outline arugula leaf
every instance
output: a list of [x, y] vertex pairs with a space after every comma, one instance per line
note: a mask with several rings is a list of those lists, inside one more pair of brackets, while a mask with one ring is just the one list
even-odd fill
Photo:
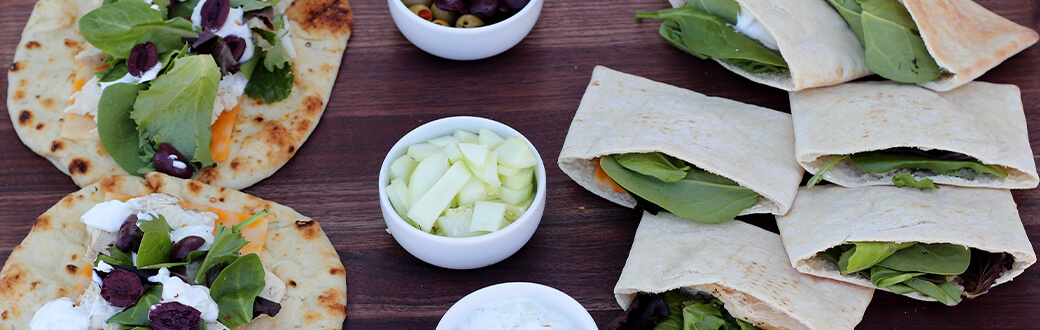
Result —
[[136, 264], [139, 269], [147, 269], [146, 266], [167, 262], [169, 259], [169, 254], [173, 249], [174, 245], [170, 238], [169, 234], [172, 230], [162, 215], [158, 215], [151, 220], [144, 220], [138, 221], [138, 225], [144, 233], [136, 259]]
[[137, 99], [139, 91], [144, 90], [148, 85], [140, 84], [118, 83], [107, 87], [103, 92], [98, 103], [97, 118], [98, 134], [103, 147], [118, 165], [131, 174], [137, 174], [138, 170], [146, 166], [150, 163], [141, 159], [141, 151], [138, 144], [140, 138], [136, 123], [131, 117], [135, 100]]
[[862, 8], [856, 0], [828, 0], [828, 1], [848, 23], [854, 33], [861, 42], [861, 44], [864, 39], [861, 17]]
[[250, 322], [253, 318], [253, 307], [254, 301], [266, 284], [264, 278], [265, 273], [259, 257], [253, 252], [237, 259], [221, 271], [219, 275], [210, 288], [210, 294], [219, 307], [218, 320], [229, 328], [233, 328]]
[[806, 187], [810, 188], [817, 184], [823, 180], [825, 174], [834, 167], [837, 163], [846, 158], [850, 156], [846, 155], [832, 155], [829, 159], [813, 176], [807, 183]]
[[987, 173], [1002, 178], [1008, 177], [1002, 166], [994, 165], [986, 165], [978, 161], [952, 160], [935, 159], [927, 156], [897, 153], [889, 153], [882, 150], [853, 154], [850, 158], [852, 164], [868, 172], [875, 173], [883, 173], [895, 169], [920, 169], [929, 170], [938, 174], [944, 175], [964, 168], [968, 168], [979, 173]]
[[892, 178], [892, 182], [894, 183], [896, 187], [905, 187], [918, 188], [923, 191], [930, 189], [940, 189], [940, 187], [935, 184], [932, 179], [928, 178], [918, 181], [912, 175], [908, 173], [902, 173], [897, 176]]
[[128, 252], [124, 252], [114, 246], [109, 248], [109, 255], [99, 253], [92, 265], [95, 267], [99, 264], [99, 261], [103, 261], [111, 265], [133, 266], [132, 254]]
[[766, 71], [780, 72], [788, 66], [779, 52], [766, 47], [758, 41], [736, 31], [732, 28], [726, 20], [697, 9], [685, 7], [666, 9], [655, 12], [636, 12], [636, 18], [647, 18], [664, 20], [659, 31], [660, 35], [674, 46], [701, 59], [714, 58], [740, 66], [745, 70], [762, 72]]
[[196, 250], [189, 253], [185, 260], [180, 262], [173, 262], [161, 263], [137, 267], [140, 269], [151, 269], [170, 268], [179, 266], [183, 266], [202, 259], [208, 254], [208, 250]]
[[690, 220], [713, 223], [728, 221], [737, 216], [740, 212], [758, 201], [760, 195], [751, 190], [740, 186], [731, 180], [696, 168], [691, 168], [682, 180], [674, 182], [664, 182], [653, 177], [640, 174], [625, 168], [618, 163], [615, 156], [605, 156], [600, 158], [600, 165], [609, 177], [625, 189], [642, 198], [663, 208], [676, 215]]
[[658, 152], [652, 153], [642, 153], [622, 154], [614, 156], [616, 161], [622, 166], [634, 172], [653, 177], [665, 182], [673, 182], [681, 180], [686, 176], [686, 171], [690, 169], [684, 161]]
[[254, 99], [258, 98], [268, 104], [277, 102], [286, 99], [290, 94], [294, 83], [293, 68], [292, 63], [287, 63], [281, 68], [276, 68], [270, 71], [266, 66], [257, 66], [254, 70], [252, 75], [244, 90], [245, 94]]
[[962, 245], [944, 243], [936, 244], [916, 244], [900, 250], [878, 263], [877, 265], [895, 270], [906, 272], [921, 272], [942, 275], [960, 275], [966, 271], [970, 262], [970, 250]]
[[870, 268], [902, 249], [908, 248], [916, 243], [914, 242], [908, 242], [899, 244], [888, 242], [854, 242], [852, 248], [842, 253], [838, 261], [839, 269], [843, 275], [854, 273]]
[[243, 11], [247, 12], [250, 11], [257, 10], [272, 6], [280, 2], [280, 0], [271, 0], [267, 1], [263, 0], [230, 0], [230, 8], [242, 7]]
[[222, 224], [218, 224], [214, 240], [210, 247], [209, 253], [200, 266], [196, 273], [195, 280], [196, 283], [206, 283], [206, 275], [209, 269], [219, 264], [229, 264], [239, 258], [240, 251], [248, 242], [241, 233], [241, 229], [268, 214], [267, 210], [263, 210], [253, 215], [240, 223], [229, 228]]
[[135, 45], [149, 41], [153, 42], [160, 53], [179, 48], [183, 43], [180, 37], [190, 37], [196, 34], [191, 28], [191, 22], [182, 18], [175, 18], [163, 21], [163, 13], [150, 8], [150, 4], [140, 1], [121, 1], [102, 6], [86, 14], [80, 19], [79, 26], [80, 32], [87, 41], [104, 52], [117, 58], [128, 58], [131, 50]]
[[220, 79], [220, 70], [210, 55], [194, 55], [176, 59], [171, 70], [155, 79], [148, 90], [140, 92], [130, 116], [137, 122], [139, 131], [155, 148], [161, 143], [169, 143], [190, 160], [193, 166], [200, 169], [214, 164], [209, 151], [211, 136], [211, 114]]
[[906, 281], [906, 282], [901, 283], [924, 295], [935, 299], [948, 306], [956, 305], [962, 301], [961, 295], [964, 291], [947, 282], [939, 284], [934, 283], [924, 280], [915, 277]]
[[150, 326], [150, 322], [148, 318], [148, 314], [152, 305], [158, 304], [161, 300], [163, 285], [154, 285], [143, 293], [143, 294], [138, 300], [136, 304], [120, 312], [113, 315], [106, 320], [106, 323], [119, 324], [126, 326]]

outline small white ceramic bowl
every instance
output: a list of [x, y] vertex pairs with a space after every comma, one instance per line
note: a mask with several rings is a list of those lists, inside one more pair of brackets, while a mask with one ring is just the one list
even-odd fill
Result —
[[400, 31], [411, 43], [430, 54], [447, 59], [458, 60], [474, 60], [487, 58], [504, 52], [519, 43], [530, 31], [536, 22], [542, 8], [543, 0], [530, 0], [526, 6], [509, 18], [490, 25], [473, 28], [460, 28], [441, 26], [425, 20], [409, 10], [401, 0], [388, 0], [389, 9], [393, 20]]
[[570, 324], [573, 329], [597, 329], [595, 322], [586, 309], [577, 301], [565, 293], [554, 288], [540, 284], [525, 282], [509, 282], [489, 286], [473, 292], [467, 295], [454, 304], [443, 316], [436, 327], [437, 330], [453, 330], [458, 328], [459, 323], [466, 319], [470, 313], [480, 307], [492, 302], [513, 297], [520, 297], [530, 299], [542, 304], [550, 310], [555, 312]]
[[[460, 116], [445, 118], [429, 122], [416, 128], [404, 136], [393, 146], [382, 164], [379, 175], [379, 201], [384, 220], [395, 240], [408, 252], [419, 259], [436, 266], [453, 269], [472, 269], [488, 266], [503, 260], [518, 251], [532, 236], [541, 220], [544, 211], [546, 194], [546, 183], [544, 163], [534, 145], [515, 129], [493, 120], [477, 117]], [[422, 231], [405, 222], [393, 208], [386, 194], [386, 188], [389, 183], [389, 169], [392, 162], [407, 152], [408, 146], [440, 136], [452, 134], [457, 128], [477, 132], [482, 128], [488, 129], [504, 138], [519, 137], [527, 143], [538, 162], [535, 168], [535, 190], [534, 199], [528, 210], [515, 221], [500, 230], [483, 235], [463, 238], [439, 236]]]

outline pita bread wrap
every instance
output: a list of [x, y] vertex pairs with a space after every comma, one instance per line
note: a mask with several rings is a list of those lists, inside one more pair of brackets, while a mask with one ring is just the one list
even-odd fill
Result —
[[[961, 186], [1020, 189], [1036, 188], [1039, 181], [1031, 147], [1020, 92], [1017, 86], [977, 82], [973, 82], [948, 92], [935, 92], [918, 86], [891, 82], [858, 82], [792, 93], [790, 97], [796, 140], [796, 156], [800, 164], [811, 173], [816, 174], [832, 155], [844, 155], [900, 147], [913, 147], [925, 150], [936, 149], [964, 154], [985, 163], [1003, 166], [1008, 176], [1002, 179], [991, 175], [979, 175], [973, 180], [927, 172], [915, 171], [915, 177], [932, 179], [936, 183]], [[824, 174], [824, 179], [843, 186], [891, 185], [897, 170], [879, 174], [869, 173], [853, 165], [846, 158]]]
[[[236, 189], [245, 188], [273, 174], [295, 154], [317, 125], [329, 98], [353, 24], [353, 13], [347, 0], [296, 0], [285, 10], [297, 55], [293, 60], [294, 85], [289, 98], [267, 105], [245, 96], [237, 115], [227, 160], [195, 173], [194, 178], [200, 181]], [[86, 139], [70, 139], [61, 137], [61, 132], [78, 65], [74, 57], [89, 45], [78, 31], [79, 18], [101, 5], [101, 0], [42, 0], [36, 4], [23, 32], [8, 75], [8, 109], [15, 130], [23, 143], [36, 153], [48, 159], [61, 171], [71, 176], [79, 187], [90, 185], [106, 175], [128, 175], [104, 150], [96, 133]]]
[[776, 111], [727, 99], [706, 96], [695, 92], [597, 66], [572, 122], [558, 160], [561, 169], [581, 186], [604, 198], [630, 208], [636, 205], [635, 199], [627, 193], [621, 193], [599, 183], [594, 179], [595, 163], [600, 156], [617, 154], [659, 152], [682, 160], [701, 169], [732, 180], [762, 196], [756, 203], [739, 214], [763, 213], [784, 214], [790, 207], [804, 171], [793, 158], [793, 137], [790, 115]]
[[135, 196], [156, 193], [173, 195], [187, 202], [235, 212], [252, 214], [264, 209], [269, 210], [267, 236], [260, 258], [265, 267], [285, 283], [285, 296], [280, 300], [281, 310], [275, 317], [260, 316], [241, 329], [277, 329], [299, 327], [314, 329], [340, 329], [346, 316], [346, 272], [336, 251], [317, 222], [285, 206], [229, 189], [207, 185], [194, 180], [184, 180], [157, 173], [149, 173], [145, 179], [129, 176], [110, 176], [65, 197], [38, 218], [28, 236], [13, 251], [0, 273], [0, 329], [22, 329], [27, 327], [37, 309], [46, 303], [60, 297], [76, 298], [83, 289], [76, 286], [84, 279], [81, 267], [90, 267], [91, 260], [84, 260], [91, 237], [79, 218], [96, 204], [104, 201], [107, 192]]
[[938, 91], [948, 91], [972, 81], [1010, 57], [1036, 43], [1040, 36], [1037, 32], [1006, 19], [969, 0], [902, 0], [917, 26], [929, 53], [940, 67], [951, 73], [931, 81], [920, 83], [921, 86]]
[[[998, 189], [948, 187], [925, 192], [888, 186], [849, 188], [834, 186], [819, 186], [800, 191], [794, 207], [786, 216], [777, 216], [777, 224], [791, 263], [799, 272], [847, 282], [868, 287], [874, 287], [868, 278], [857, 274], [841, 275], [835, 262], [821, 252], [848, 242], [890, 242], [951, 243], [994, 253], [1007, 252], [1015, 258], [1012, 267], [995, 280], [994, 286], [1012, 280], [1037, 260], [1022, 223], [1010, 191]], [[936, 301], [915, 292], [905, 295], [918, 300]]]
[[679, 288], [708, 292], [725, 303], [725, 307], [734, 317], [743, 319], [765, 329], [852, 329], [860, 322], [873, 294], [873, 290], [800, 273], [791, 268], [778, 235], [740, 221], [733, 221], [717, 224], [706, 224], [685, 220], [670, 214], [652, 215], [645, 213], [636, 232], [632, 248], [614, 292], [619, 304], [626, 310], [637, 292], [660, 293]]
[[[789, 71], [784, 73], [753, 73], [745, 71], [738, 66], [717, 60], [725, 68], [755, 82], [788, 91], [795, 91], [811, 88], [839, 84], [872, 74], [864, 63], [864, 50], [854, 33], [841, 16], [824, 1], [782, 0], [736, 0], [742, 10], [747, 10], [776, 40], [779, 51], [789, 67]], [[682, 0], [668, 0], [673, 7], [678, 8], [688, 1]]]

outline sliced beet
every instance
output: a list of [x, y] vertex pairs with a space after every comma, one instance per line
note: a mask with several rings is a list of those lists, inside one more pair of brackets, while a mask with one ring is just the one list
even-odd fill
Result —
[[115, 269], [106, 276], [103, 280], [100, 295], [111, 305], [117, 307], [128, 307], [134, 305], [144, 292], [144, 288], [139, 278], [136, 274], [120, 269]]

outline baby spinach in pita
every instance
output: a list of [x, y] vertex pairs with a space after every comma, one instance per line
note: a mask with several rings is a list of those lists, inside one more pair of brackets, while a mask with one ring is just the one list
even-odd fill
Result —
[[654, 177], [664, 182], [675, 182], [681, 180], [686, 177], [686, 172], [691, 168], [685, 164], [685, 161], [656, 152], [654, 153], [644, 153], [622, 154], [614, 156], [615, 160], [622, 166], [638, 173]]
[[195, 35], [190, 21], [177, 17], [164, 21], [162, 12], [151, 9], [150, 4], [143, 1], [121, 1], [104, 5], [86, 14], [80, 19], [79, 26], [80, 32], [89, 43], [113, 57], [126, 59], [135, 45], [150, 41], [154, 43], [160, 53], [179, 48], [183, 45], [182, 37], [190, 37]]
[[919, 83], [936, 79], [945, 73], [930, 55], [914, 21], [907, 9], [898, 0], [827, 0], [833, 5], [852, 28], [865, 49], [865, 63], [868, 68], [884, 78], [905, 83]]
[[764, 72], [781, 72], [787, 68], [787, 64], [778, 51], [768, 48], [758, 41], [734, 30], [740, 7], [734, 0], [700, 0], [689, 1], [681, 7], [661, 10], [656, 12], [636, 12], [636, 19], [646, 18], [664, 20], [659, 30], [660, 35], [674, 46], [701, 59], [714, 58], [740, 67], [746, 71], [757, 73]]
[[[759, 194], [728, 179], [697, 168], [685, 166], [684, 161], [681, 168], [688, 168], [684, 176], [679, 181], [667, 182], [659, 179], [653, 175], [660, 175], [661, 169], [680, 166], [675, 161], [682, 161], [664, 155], [651, 157], [638, 156], [640, 166], [626, 167], [619, 162], [619, 158], [632, 158], [628, 156], [611, 155], [600, 157], [600, 165], [610, 178], [627, 191], [676, 215], [691, 220], [712, 223], [717, 223], [730, 220], [759, 200]], [[656, 162], [652, 167], [646, 164]]]
[[137, 173], [138, 169], [146, 167], [151, 163], [142, 158], [145, 156], [140, 147], [140, 133], [137, 128], [137, 124], [130, 116], [136, 99], [139, 92], [147, 88], [147, 84], [118, 83], [107, 87], [102, 93], [98, 104], [97, 119], [98, 131], [106, 133], [98, 135], [104, 148], [120, 167], [131, 173]]
[[265, 272], [258, 256], [254, 252], [237, 259], [222, 270], [210, 288], [210, 295], [218, 305], [219, 309], [218, 320], [228, 328], [232, 328], [249, 323], [253, 318], [253, 309], [254, 301], [265, 286], [264, 276]]
[[211, 245], [208, 256], [204, 259], [198, 270], [194, 279], [196, 283], [206, 283], [206, 276], [210, 269], [220, 264], [229, 265], [240, 257], [240, 250], [248, 244], [248, 242], [241, 233], [242, 229], [268, 214], [267, 210], [263, 210], [253, 215], [239, 223], [229, 228], [221, 224], [218, 225], [213, 243]]
[[700, 292], [691, 295], [683, 292], [679, 288], [668, 292], [651, 294], [639, 292], [626, 312], [606, 327], [611, 330], [632, 329], [677, 330], [700, 329], [744, 330], [760, 329], [750, 323], [732, 316], [724, 307], [724, 302], [706, 293]]
[[[998, 165], [987, 165], [978, 160], [966, 155], [952, 152], [936, 150], [923, 151], [915, 148], [894, 148], [890, 149], [874, 151], [845, 155], [832, 155], [828, 161], [819, 169], [807, 183], [808, 189], [821, 181], [826, 173], [842, 160], [849, 158], [852, 165], [871, 173], [883, 173], [899, 169], [924, 170], [937, 174], [958, 177], [968, 180], [973, 180], [980, 174], [987, 174], [1006, 179], [1007, 174], [1004, 168]], [[899, 187], [909, 187], [923, 189], [939, 189], [931, 179], [917, 180], [911, 173], [902, 173], [892, 178], [893, 184]]]
[[949, 277], [966, 273], [973, 253], [967, 248], [959, 245], [944, 243], [930, 244], [911, 242], [902, 243], [882, 242], [852, 242], [824, 251], [826, 255], [836, 262], [841, 273], [846, 274], [858, 273], [868, 278], [876, 287], [888, 289], [898, 294], [916, 292], [935, 299], [947, 305], [955, 305], [961, 301], [962, 290], [950, 283]]

